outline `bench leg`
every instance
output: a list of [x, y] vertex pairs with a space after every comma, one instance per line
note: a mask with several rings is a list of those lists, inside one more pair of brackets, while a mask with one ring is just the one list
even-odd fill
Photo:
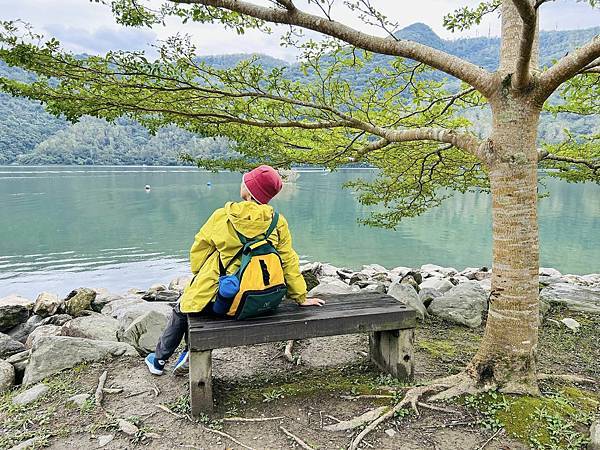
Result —
[[212, 413], [213, 409], [212, 376], [212, 350], [206, 351], [190, 351], [189, 358], [189, 370], [190, 392], [191, 411], [193, 416], [197, 416], [203, 413], [207, 414]]
[[412, 381], [414, 374], [414, 329], [402, 329], [404, 330], [381, 331], [370, 333], [370, 356], [372, 361], [382, 370], [401, 380], [408, 381]]

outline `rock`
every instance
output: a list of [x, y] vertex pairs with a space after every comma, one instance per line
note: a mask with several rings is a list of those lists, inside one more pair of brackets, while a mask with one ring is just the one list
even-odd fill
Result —
[[304, 279], [307, 286], [307, 291], [309, 291], [320, 284], [318, 277], [311, 271], [310, 270], [306, 270], [301, 273]]
[[442, 294], [438, 291], [435, 289], [427, 287], [425, 287], [419, 291], [419, 297], [424, 306], [427, 308], [435, 298], [440, 297]]
[[403, 277], [412, 277], [416, 283], [420, 285], [422, 283], [423, 279], [423, 278], [422, 274], [416, 271], [410, 270], [412, 271], [407, 272]]
[[177, 290], [181, 292], [185, 291], [184, 290], [189, 284], [192, 278], [191, 276], [181, 276], [174, 279], [169, 283], [168, 288], [170, 290]]
[[556, 277], [540, 276], [539, 279], [539, 284], [543, 287], [558, 283], [563, 283], [567, 282], [562, 276], [560, 277]]
[[44, 320], [41, 316], [37, 315], [33, 315], [24, 323], [20, 324], [16, 327], [7, 332], [7, 334], [16, 340], [24, 344], [30, 333], [34, 331], [37, 327], [41, 325], [42, 321]]
[[31, 351], [30, 350], [26, 350], [16, 354], [6, 359], [6, 362], [11, 363], [14, 369], [15, 384], [21, 384], [27, 364], [28, 364]]
[[69, 405], [73, 405], [77, 406], [81, 408], [90, 397], [90, 394], [82, 393], [84, 394], [78, 394], [71, 397], [67, 399], [66, 403], [67, 407]]
[[362, 271], [371, 271], [375, 273], [386, 273], [387, 269], [383, 266], [378, 264], [371, 264], [367, 265], [363, 265], [362, 267]]
[[453, 288], [455, 285], [448, 280], [443, 278], [431, 277], [424, 280], [419, 286], [420, 290], [430, 288], [442, 293], [446, 292]]
[[438, 273], [444, 276], [445, 277], [454, 275], [458, 273], [456, 269], [451, 267], [447, 268], [440, 266], [432, 264], [426, 264], [421, 266], [421, 272], [434, 273]]
[[320, 275], [326, 277], [333, 277], [338, 278], [337, 271], [340, 269], [328, 263], [324, 263], [320, 265], [318, 275]]
[[65, 300], [64, 305], [64, 311], [68, 314], [72, 316], [76, 317], [80, 315], [86, 310], [90, 310], [92, 302], [96, 296], [96, 292], [91, 289], [87, 288], [80, 288], [75, 290], [74, 290], [69, 294]]
[[154, 290], [148, 290], [142, 297], [143, 300], [157, 302], [176, 302], [182, 294], [182, 291], [172, 290], [162, 290], [158, 291]]
[[159, 284], [153, 284], [149, 289], [149, 291], [154, 291], [158, 292], [162, 291], [167, 290], [167, 287], [165, 285]]
[[600, 274], [586, 274], [588, 275], [584, 275], [580, 276], [580, 279], [586, 283], [588, 285], [600, 285]]
[[600, 313], [600, 286], [585, 286], [568, 283], [556, 283], [543, 288], [540, 293], [540, 299], [551, 304], [563, 305], [570, 310], [593, 313]]
[[54, 325], [43, 325], [36, 328], [28, 337], [24, 346], [29, 349], [32, 348], [33, 343], [36, 338], [40, 336], [58, 336], [61, 332], [61, 327]]
[[35, 437], [27, 440], [15, 446], [10, 448], [9, 450], [30, 450], [36, 448], [37, 448], [37, 444], [43, 442], [43, 439], [39, 437]]
[[114, 439], [114, 434], [106, 434], [108, 435], [104, 435], [98, 436], [98, 446], [100, 447], [104, 447]]
[[135, 435], [139, 430], [137, 426], [136, 426], [132, 423], [124, 419], [118, 419], [117, 423], [118, 421], [119, 430], [128, 435]]
[[574, 319], [570, 318], [564, 318], [560, 320], [567, 328], [575, 332], [577, 332], [581, 326], [579, 322]]
[[71, 368], [85, 361], [97, 361], [108, 357], [131, 356], [138, 356], [136, 350], [128, 344], [119, 342], [98, 341], [89, 339], [60, 336], [41, 336], [34, 340], [29, 364], [26, 369], [23, 382], [27, 384], [35, 383], [50, 375], [57, 373], [64, 369]]
[[389, 288], [387, 293], [402, 303], [411, 307], [417, 311], [417, 316], [423, 321], [427, 314], [427, 310], [421, 301], [418, 294], [412, 286], [404, 284], [400, 282], [394, 282]]
[[26, 405], [36, 401], [49, 391], [50, 387], [42, 383], [39, 383], [19, 394], [15, 396], [12, 400], [13, 404], [20, 405]]
[[485, 266], [481, 268], [467, 268], [459, 273], [459, 275], [464, 276], [470, 280], [475, 280], [480, 281], [484, 279], [487, 279], [491, 277], [491, 271]]
[[105, 305], [113, 301], [118, 300], [122, 298], [122, 296], [116, 294], [106, 293], [98, 293], [96, 290], [96, 296], [91, 304], [91, 310], [95, 312], [101, 312]]
[[539, 270], [539, 274], [540, 276], [553, 277], [562, 277], [562, 273], [557, 270], [552, 268], [546, 268], [540, 267]]
[[356, 284], [361, 281], [366, 281], [370, 278], [369, 277], [366, 273], [360, 272], [358, 272], [351, 275], [349, 282], [350, 286]]
[[596, 419], [592, 424], [590, 428], [590, 440], [588, 444], [588, 450], [600, 450], [600, 419]]
[[73, 319], [73, 317], [67, 314], [58, 314], [46, 318], [41, 321], [40, 325], [54, 325], [61, 326], [65, 324], [67, 322]]
[[20, 342], [15, 340], [11, 337], [3, 333], [0, 333], [0, 359], [5, 359], [10, 356], [25, 350], [25, 346]]
[[34, 304], [34, 302], [26, 298], [14, 295], [11, 295], [0, 299], [0, 332], [5, 332], [27, 321]]
[[385, 430], [385, 434], [389, 436], [390, 437], [394, 437], [396, 435], [396, 431], [394, 429], [390, 428]]
[[403, 276], [412, 270], [413, 269], [406, 267], [400, 266], [394, 268], [389, 271], [390, 275], [396, 276], [401, 278]]
[[162, 332], [166, 326], [168, 320], [166, 316], [155, 311], [150, 311], [134, 320], [125, 330], [119, 332], [119, 340], [130, 344], [137, 349], [140, 354], [144, 356], [154, 351]]
[[172, 311], [172, 308], [169, 303], [161, 302], [147, 302], [138, 298], [133, 298], [129, 297], [108, 304], [103, 308], [102, 313], [110, 316], [118, 320], [120, 329], [126, 329], [136, 318], [145, 314], [150, 311], [155, 311], [162, 314], [166, 317], [169, 317]]
[[482, 316], [487, 304], [487, 295], [478, 283], [474, 281], [459, 284], [441, 296], [433, 300], [428, 308], [429, 313], [446, 320], [473, 328], [479, 327], [482, 322]]
[[104, 341], [118, 341], [117, 334], [119, 327], [119, 323], [116, 319], [97, 313], [93, 313], [89, 315], [76, 318], [65, 323], [62, 327], [60, 334], [64, 336], [76, 337]]
[[352, 287], [340, 280], [334, 280], [326, 283], [322, 282], [317, 286], [308, 292], [308, 297], [317, 297], [320, 295], [326, 295], [347, 294], [355, 292], [360, 289], [357, 287]]
[[12, 364], [4, 360], [0, 359], [0, 394], [10, 389], [14, 385], [15, 379], [15, 370]]
[[403, 277], [399, 280], [399, 283], [405, 285], [410, 286], [418, 293], [420, 289], [419, 284], [413, 276], [409, 273]]
[[361, 289], [361, 292], [368, 293], [381, 293], [383, 294], [387, 292], [387, 288], [385, 284], [379, 283], [371, 283]]
[[482, 289], [487, 293], [489, 294], [491, 291], [491, 279], [484, 279], [482, 280], [477, 282]]
[[54, 315], [62, 304], [62, 302], [57, 295], [46, 292], [43, 292], [38, 295], [33, 308], [33, 312], [38, 315], [45, 318], [46, 317]]

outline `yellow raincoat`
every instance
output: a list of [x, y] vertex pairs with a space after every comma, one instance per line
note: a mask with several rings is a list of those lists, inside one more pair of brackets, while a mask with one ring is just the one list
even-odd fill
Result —
[[[274, 210], [271, 206], [258, 204], [254, 202], [243, 201], [227, 203], [224, 208], [217, 209], [199, 231], [190, 251], [191, 272], [195, 275], [190, 284], [186, 288], [180, 300], [180, 308], [183, 313], [194, 313], [202, 311], [205, 306], [216, 297], [218, 289], [219, 267], [218, 258], [220, 254], [223, 265], [227, 266], [231, 258], [243, 247], [235, 230], [248, 238], [253, 238], [266, 232], [272, 220]], [[299, 259], [292, 247], [292, 240], [286, 219], [280, 214], [276, 230], [271, 234], [270, 239], [282, 259], [285, 280], [288, 290], [288, 297], [300, 304], [306, 300], [306, 284], [299, 270]], [[240, 264], [239, 258], [228, 269], [228, 273], [234, 272]]]

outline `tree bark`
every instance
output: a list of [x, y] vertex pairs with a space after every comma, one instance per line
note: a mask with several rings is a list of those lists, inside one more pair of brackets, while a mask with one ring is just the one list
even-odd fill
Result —
[[493, 251], [492, 286], [487, 323], [483, 339], [478, 351], [466, 370], [479, 385], [491, 385], [505, 392], [533, 394], [539, 394], [536, 376], [536, 355], [538, 339], [539, 307], [538, 285], [539, 255], [537, 212], [537, 161], [536, 138], [540, 109], [526, 97], [505, 92], [492, 102], [493, 122], [493, 158], [489, 163], [489, 171], [492, 199], [493, 231]]

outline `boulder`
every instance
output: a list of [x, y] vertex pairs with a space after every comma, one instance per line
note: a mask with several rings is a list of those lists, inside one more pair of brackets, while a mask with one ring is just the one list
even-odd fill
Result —
[[400, 284], [410, 286], [418, 293], [420, 289], [419, 284], [415, 278], [410, 273], [401, 278], [402, 279], [396, 280]]
[[191, 276], [181, 276], [174, 279], [169, 283], [168, 288], [170, 290], [176, 290], [181, 292], [185, 291], [184, 290], [189, 284], [192, 278]]
[[319, 280], [315, 274], [311, 271], [310, 270], [306, 270], [302, 272], [301, 273], [307, 286], [307, 291], [311, 290], [315, 287], [320, 284]]
[[400, 278], [412, 270], [413, 269], [406, 267], [400, 266], [394, 268], [389, 271], [390, 275], [397, 277], [401, 277]]
[[320, 295], [326, 295], [349, 294], [361, 290], [356, 286], [350, 286], [342, 281], [340, 280], [332, 280], [334, 281], [322, 282], [317, 286], [308, 292], [308, 297], [317, 297]]
[[577, 332], [581, 326], [579, 322], [576, 320], [572, 318], [564, 318], [559, 321], [562, 323], [569, 329], [575, 332]]
[[28, 389], [13, 397], [12, 402], [17, 405], [26, 405], [34, 402], [39, 399], [48, 392], [50, 388], [46, 385], [42, 383], [39, 383]]
[[117, 334], [119, 327], [119, 322], [115, 319], [99, 313], [91, 313], [91, 314], [73, 319], [65, 323], [61, 328], [60, 335], [65, 336], [84, 338], [103, 341], [118, 341]]
[[41, 321], [40, 325], [54, 325], [61, 326], [65, 324], [67, 322], [73, 319], [73, 317], [67, 314], [58, 314], [46, 318]]
[[421, 272], [430, 273], [430, 274], [435, 273], [441, 274], [443, 277], [455, 275], [459, 272], [456, 269], [451, 267], [448, 268], [432, 264], [426, 264], [421, 266]]
[[6, 332], [20, 324], [25, 323], [29, 317], [31, 309], [33, 309], [34, 301], [15, 295], [11, 295], [0, 299], [0, 332]]
[[24, 346], [29, 349], [32, 348], [33, 343], [35, 339], [39, 336], [58, 336], [61, 332], [61, 327], [54, 325], [41, 325], [34, 330], [28, 337]]
[[482, 280], [477, 282], [482, 289], [487, 293], [489, 294], [491, 291], [491, 279], [484, 279]]
[[435, 277], [431, 277], [424, 280], [419, 286], [419, 290], [430, 288], [442, 293], [446, 292], [453, 288], [454, 284], [448, 280], [443, 278]]
[[387, 288], [385, 284], [381, 283], [371, 283], [361, 289], [361, 292], [368, 293], [381, 293], [383, 294], [387, 292]]
[[46, 377], [75, 366], [86, 361], [98, 361], [108, 357], [137, 356], [136, 350], [131, 345], [120, 342], [111, 342], [63, 336], [41, 336], [34, 340], [29, 363], [26, 368], [23, 383], [28, 384], [37, 383]]
[[28, 364], [31, 351], [26, 349], [25, 351], [15, 354], [5, 360], [9, 363], [14, 367], [15, 384], [20, 384], [22, 381], [26, 366]]
[[162, 314], [166, 317], [169, 317], [172, 311], [172, 308], [169, 303], [163, 302], [147, 302], [138, 298], [134, 298], [128, 297], [108, 304], [102, 309], [102, 314], [108, 315], [118, 320], [120, 329], [126, 329], [136, 318], [145, 314], [150, 311], [155, 311]]
[[41, 292], [38, 296], [35, 302], [33, 309], [34, 314], [40, 315], [42, 317], [46, 317], [54, 315], [62, 304], [62, 300], [59, 299], [57, 295], [51, 293], [45, 292]]
[[73, 290], [66, 298], [64, 302], [64, 312], [72, 316], [76, 317], [80, 315], [85, 311], [91, 309], [91, 305], [96, 296], [96, 292], [94, 290], [87, 288], [78, 288], [80, 289]]
[[479, 327], [482, 322], [482, 315], [487, 306], [487, 294], [476, 281], [471, 281], [460, 284], [432, 301], [428, 308], [429, 313], [448, 321], [474, 328]]
[[14, 385], [15, 379], [15, 371], [13, 365], [6, 361], [0, 358], [0, 394], [10, 389]]
[[539, 274], [540, 276], [553, 277], [562, 277], [562, 276], [561, 272], [553, 268], [546, 268], [540, 267], [539, 270]]
[[182, 292], [177, 290], [168, 290], [164, 289], [162, 290], [150, 290], [145, 293], [142, 297], [143, 300], [155, 302], [176, 302], [182, 294]]
[[324, 263], [320, 265], [318, 275], [326, 277], [333, 277], [337, 278], [338, 276], [337, 271], [338, 273], [339, 268], [327, 263]]
[[402, 303], [411, 307], [417, 311], [417, 315], [422, 321], [427, 314], [427, 311], [415, 289], [411, 286], [400, 282], [395, 282], [390, 285], [387, 293]]
[[580, 279], [588, 285], [600, 285], [600, 274], [586, 274], [588, 275], [584, 275], [580, 276]]
[[162, 332], [166, 326], [168, 320], [166, 316], [155, 311], [150, 311], [145, 314], [137, 318], [125, 329], [119, 332], [119, 340], [132, 345], [140, 354], [144, 356], [154, 351]]
[[3, 333], [0, 333], [0, 359], [5, 359], [10, 356], [17, 353], [21, 352], [25, 350], [25, 346], [20, 342], [15, 340], [11, 337]]
[[31, 332], [33, 332], [37, 327], [41, 325], [44, 319], [38, 315], [33, 315], [24, 323], [20, 324], [14, 328], [7, 332], [7, 334], [17, 341], [24, 343]]
[[435, 289], [427, 287], [425, 287], [419, 291], [419, 297], [424, 306], [427, 308], [435, 298], [439, 297], [443, 294], [441, 293]]
[[105, 292], [99, 293], [97, 292], [95, 297], [91, 304], [91, 310], [95, 312], [101, 312], [105, 305], [113, 301], [118, 300], [122, 298], [122, 296], [116, 294], [106, 293]]
[[30, 450], [38, 447], [42, 445], [44, 445], [45, 438], [39, 437], [35, 437], [26, 440], [15, 446], [10, 448], [9, 450]]
[[365, 281], [369, 280], [369, 276], [365, 273], [361, 272], [357, 272], [357, 273], [352, 274], [349, 280], [349, 284], [352, 285], [356, 284], [361, 281]]
[[540, 299], [551, 304], [561, 305], [572, 311], [576, 311], [592, 313], [600, 313], [600, 286], [585, 286], [568, 283], [555, 283], [543, 288], [540, 293]]

